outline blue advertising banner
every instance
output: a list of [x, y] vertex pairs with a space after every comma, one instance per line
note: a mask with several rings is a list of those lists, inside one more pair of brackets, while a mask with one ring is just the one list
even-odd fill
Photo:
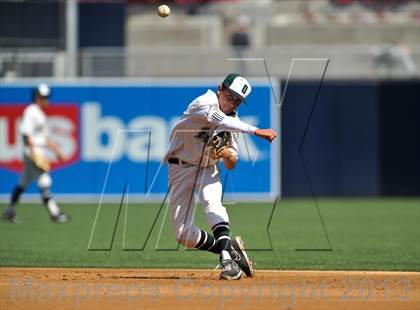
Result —
[[[52, 93], [50, 106], [47, 111], [50, 136], [61, 148], [64, 158], [61, 162], [52, 162], [53, 193], [69, 196], [96, 196], [102, 194], [106, 196], [119, 195], [127, 183], [130, 193], [139, 196], [161, 197], [167, 192], [167, 166], [161, 163], [167, 149], [170, 132], [176, 122], [193, 99], [210, 89], [217, 92], [217, 86], [209, 82], [185, 81], [181, 83], [155, 80], [147, 82], [141, 81], [128, 83], [95, 81], [72, 83], [51, 83]], [[222, 174], [226, 192], [237, 196], [264, 197], [274, 197], [280, 185], [272, 183], [279, 179], [273, 175], [273, 167], [279, 167], [278, 154], [267, 142], [252, 136], [241, 134], [239, 145], [240, 162], [232, 172]], [[14, 84], [4, 84], [0, 86], [0, 195], [7, 195], [17, 182], [22, 165], [23, 143], [19, 133], [19, 127], [23, 109], [31, 100], [31, 91], [34, 84]], [[239, 115], [242, 120], [259, 127], [277, 127], [276, 118], [271, 115], [273, 105], [272, 98], [272, 91], [268, 83], [256, 82], [247, 103], [242, 105], [239, 110]], [[33, 183], [27, 192], [37, 193], [37, 187]]]

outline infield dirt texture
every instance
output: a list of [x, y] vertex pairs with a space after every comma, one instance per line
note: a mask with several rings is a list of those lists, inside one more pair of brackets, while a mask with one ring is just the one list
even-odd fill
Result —
[[[98, 217], [96, 229], [92, 229], [98, 205], [62, 205], [63, 210], [73, 216], [70, 223], [61, 225], [50, 222], [46, 212], [39, 203], [19, 205], [17, 211], [23, 223], [16, 225], [0, 222], [0, 309], [314, 309], [420, 309], [420, 220], [420, 199], [322, 199], [318, 201], [325, 226], [324, 231], [312, 199], [282, 200], [273, 211], [273, 204], [227, 204], [231, 218], [233, 235], [240, 234], [245, 241], [256, 270], [256, 276], [235, 281], [220, 281], [216, 269], [217, 257], [211, 254], [194, 250], [177, 249], [172, 236], [170, 225], [164, 211], [158, 216], [159, 204], [130, 204], [127, 215], [125, 209], [121, 210], [118, 224], [113, 235], [118, 204], [106, 204]], [[110, 250], [88, 251], [89, 239], [92, 249], [111, 244]], [[204, 228], [202, 213], [197, 211], [197, 223]]]
[[362, 309], [377, 310], [417, 309], [420, 303], [419, 274], [407, 272], [360, 272], [278, 271], [259, 271], [254, 278], [226, 282], [218, 280], [218, 272], [205, 270], [103, 269], [47, 269], [25, 268], [1, 268], [1, 309], [221, 309]]

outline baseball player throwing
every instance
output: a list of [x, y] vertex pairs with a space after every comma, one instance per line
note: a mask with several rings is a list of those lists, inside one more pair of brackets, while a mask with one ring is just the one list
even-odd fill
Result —
[[[169, 177], [169, 203], [174, 234], [177, 241], [186, 247], [209, 251], [220, 255], [220, 263], [222, 270], [219, 278], [228, 280], [241, 278], [241, 269], [248, 277], [253, 275], [252, 267], [245, 251], [244, 245], [240, 237], [230, 238], [230, 223], [226, 209], [222, 204], [222, 187], [219, 170], [219, 162], [223, 161], [225, 168], [230, 170], [234, 168], [238, 159], [238, 137], [240, 132], [255, 135], [271, 143], [276, 137], [276, 132], [271, 129], [260, 129], [239, 120], [237, 113], [237, 109], [241, 103], [251, 92], [251, 86], [245, 78], [235, 73], [230, 73], [218, 87], [217, 94], [211, 90], [193, 100], [171, 133], [169, 149], [164, 160], [168, 161]], [[196, 227], [194, 223], [194, 193], [198, 196], [206, 218], [208, 226], [213, 232], [209, 233]]]
[[33, 180], [37, 180], [37, 184], [40, 190], [43, 202], [47, 209], [52, 220], [59, 223], [67, 223], [70, 217], [66, 214], [61, 212], [55, 201], [52, 198], [50, 194], [50, 188], [52, 184], [52, 180], [49, 172], [50, 164], [46, 153], [48, 148], [53, 151], [58, 159], [63, 158], [56, 144], [51, 141], [48, 137], [47, 130], [47, 117], [43, 110], [49, 105], [49, 98], [51, 91], [48, 85], [41, 84], [33, 90], [33, 103], [26, 107], [23, 114], [20, 130], [24, 143], [24, 149], [23, 160], [24, 166], [20, 180], [12, 192], [10, 202], [8, 207], [4, 213], [3, 218], [14, 223], [20, 222], [16, 215], [15, 207], [25, 189]]

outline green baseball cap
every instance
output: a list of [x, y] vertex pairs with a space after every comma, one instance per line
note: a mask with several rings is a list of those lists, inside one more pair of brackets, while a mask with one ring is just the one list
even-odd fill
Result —
[[243, 100], [249, 95], [251, 91], [251, 87], [248, 81], [242, 76], [236, 73], [231, 73], [223, 80], [222, 85], [226, 88], [234, 95], [240, 99]]

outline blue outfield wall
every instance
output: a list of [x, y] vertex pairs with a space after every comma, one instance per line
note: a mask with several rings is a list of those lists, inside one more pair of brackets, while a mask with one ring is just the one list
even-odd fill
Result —
[[381, 193], [390, 196], [420, 196], [420, 81], [415, 79], [402, 81], [383, 81], [380, 86], [379, 128], [381, 128], [380, 149], [381, 157], [380, 161], [381, 179]]
[[[131, 195], [154, 197], [163, 197], [167, 190], [167, 165], [161, 166], [162, 159], [167, 149], [169, 137], [172, 127], [192, 100], [210, 88], [216, 91], [214, 83], [191, 81], [182, 84], [171, 82], [142, 82], [118, 83], [120, 84], [94, 82], [69, 85], [52, 83], [52, 93], [49, 115], [51, 137], [60, 144], [65, 153], [65, 163], [56, 163], [52, 173], [54, 181], [53, 188], [54, 193], [66, 195], [73, 194], [91, 195], [96, 197], [100, 194], [119, 196], [127, 182]], [[274, 171], [278, 174], [279, 162], [273, 162], [271, 145], [256, 137], [243, 134], [240, 138], [240, 160], [236, 169], [228, 174], [223, 172], [226, 193], [243, 197], [266, 198], [275, 196], [280, 186], [273, 175]], [[21, 110], [30, 101], [31, 85], [0, 85], [0, 125], [2, 129], [0, 141], [0, 193], [6, 196], [18, 179], [18, 171], [21, 167], [21, 156], [22, 142], [17, 133]], [[257, 126], [266, 127], [273, 126], [271, 116], [271, 90], [267, 82], [255, 82], [252, 95], [239, 112], [241, 119]], [[36, 193], [38, 189], [33, 185], [28, 189], [29, 193]]]
[[[290, 81], [280, 111], [273, 103], [272, 93], [268, 83], [259, 81], [246, 105], [240, 107], [240, 118], [261, 127], [277, 126], [277, 119], [281, 117], [281, 130], [279, 140], [271, 145], [255, 137], [243, 135], [240, 142], [240, 160], [236, 169], [228, 174], [222, 173], [228, 198], [273, 198], [279, 191], [284, 196], [311, 196], [311, 187], [317, 196], [368, 196], [389, 195], [420, 196], [420, 80], [402, 81], [325, 81], [315, 107], [313, 101], [319, 83], [315, 81]], [[50, 117], [53, 135], [63, 147], [65, 154], [64, 163], [54, 165], [53, 174], [54, 182], [53, 191], [62, 195], [79, 194], [95, 197], [102, 193], [118, 196], [128, 181], [130, 193], [143, 197], [149, 189], [151, 197], [161, 197], [167, 190], [167, 169], [159, 163], [166, 150], [171, 128], [191, 100], [213, 86], [210, 82], [185, 81], [181, 84], [165, 83], [156, 80], [148, 82], [99, 83], [54, 84]], [[7, 195], [17, 180], [21, 154], [21, 140], [15, 135], [21, 111], [30, 99], [30, 84], [2, 84], [0, 88], [0, 195]], [[37, 193], [36, 187], [32, 186], [28, 192]], [[281, 166], [277, 156], [281, 151]]]
[[[284, 196], [312, 196], [311, 185], [315, 196], [420, 196], [420, 80], [414, 80], [342, 81], [325, 81], [322, 87], [309, 124], [308, 120], [314, 105], [313, 99], [318, 87], [318, 81], [298, 81], [290, 82], [286, 91], [282, 109], [282, 191]], [[306, 137], [302, 143], [306, 126], [308, 126]]]
[[[327, 196], [376, 195], [380, 193], [379, 181], [377, 105], [377, 91], [375, 82], [325, 82], [320, 91], [318, 100], [315, 105], [314, 100], [318, 87], [318, 82], [305, 81], [289, 83], [285, 96], [282, 112], [282, 148], [283, 194], [287, 196], [300, 196], [311, 195], [311, 185], [316, 195]], [[308, 132], [304, 139], [305, 128]], [[313, 108], [313, 113], [310, 121], [309, 119]]]

